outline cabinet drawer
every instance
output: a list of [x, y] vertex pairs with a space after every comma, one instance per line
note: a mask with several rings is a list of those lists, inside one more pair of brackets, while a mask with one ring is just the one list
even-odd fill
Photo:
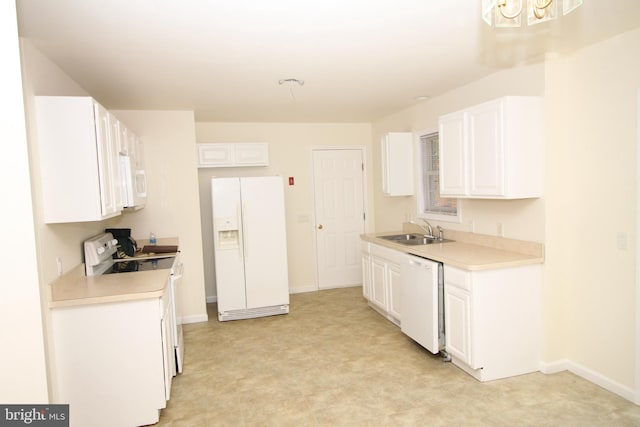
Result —
[[469, 272], [459, 269], [445, 265], [444, 268], [444, 282], [446, 286], [452, 286], [469, 291], [471, 291], [471, 276]]
[[370, 244], [371, 251], [371, 255], [387, 260], [394, 263], [401, 264], [404, 254], [402, 252], [384, 247], [374, 244]]

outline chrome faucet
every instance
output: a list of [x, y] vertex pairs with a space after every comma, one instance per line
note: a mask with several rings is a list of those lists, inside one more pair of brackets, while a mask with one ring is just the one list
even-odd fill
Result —
[[427, 228], [419, 224], [414, 221], [409, 221], [410, 223], [415, 225], [421, 228], [425, 233], [425, 237], [434, 238], [436, 237], [433, 234], [433, 229], [431, 225], [427, 220], [423, 218], [418, 218], [421, 220], [425, 223]]

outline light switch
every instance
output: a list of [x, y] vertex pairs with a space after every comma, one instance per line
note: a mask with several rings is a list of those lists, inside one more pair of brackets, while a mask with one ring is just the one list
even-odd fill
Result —
[[627, 234], [623, 232], [618, 232], [617, 235], [617, 249], [622, 250], [627, 250]]

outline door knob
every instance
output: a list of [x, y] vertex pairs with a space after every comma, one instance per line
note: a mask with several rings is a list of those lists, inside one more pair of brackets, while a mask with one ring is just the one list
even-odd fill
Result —
[[319, 224], [317, 228], [321, 230], [322, 228], [323, 230], [323, 225], [321, 224]]

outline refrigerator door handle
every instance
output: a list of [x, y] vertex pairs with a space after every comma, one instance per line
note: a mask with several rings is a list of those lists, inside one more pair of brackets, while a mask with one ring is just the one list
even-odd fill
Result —
[[242, 252], [245, 259], [248, 259], [248, 234], [249, 236], [248, 224], [245, 220], [247, 215], [246, 206], [243, 202], [242, 207], [242, 213], [241, 217], [242, 223]]
[[237, 241], [238, 255], [240, 260], [243, 261], [243, 257], [244, 247], [243, 242], [244, 238], [243, 227], [242, 212], [240, 203], [238, 202], [236, 206], [237, 222], [238, 226], [237, 235]]

